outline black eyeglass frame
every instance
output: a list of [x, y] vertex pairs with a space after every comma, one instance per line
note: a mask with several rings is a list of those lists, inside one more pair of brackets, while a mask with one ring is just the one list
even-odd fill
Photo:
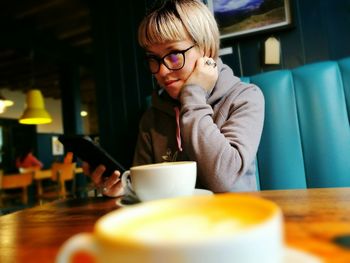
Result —
[[[160, 65], [163, 64], [167, 69], [172, 70], [180, 70], [184, 67], [186, 60], [186, 58], [185, 53], [197, 45], [195, 44], [184, 50], [178, 50], [172, 51], [165, 55], [161, 58], [158, 57], [153, 55], [146, 55], [147, 63], [149, 59], [153, 59], [158, 62], [158, 67], [156, 71], [152, 72], [152, 71], [149, 65], [148, 67], [152, 74], [156, 74], [158, 73], [160, 69]], [[181, 54], [183, 57], [183, 63], [181, 67], [177, 68], [169, 68], [164, 59], [171, 54]]]

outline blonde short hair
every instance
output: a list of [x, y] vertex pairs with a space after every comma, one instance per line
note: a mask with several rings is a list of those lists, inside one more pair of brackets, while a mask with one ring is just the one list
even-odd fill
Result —
[[139, 27], [138, 34], [138, 40], [141, 47], [146, 48], [152, 45], [164, 43], [170, 41], [179, 41], [189, 39], [195, 43], [203, 50], [205, 55], [210, 57], [217, 58], [220, 43], [218, 26], [212, 13], [205, 4], [198, 0], [169, 0], [164, 2], [160, 7], [155, 8], [144, 18]]

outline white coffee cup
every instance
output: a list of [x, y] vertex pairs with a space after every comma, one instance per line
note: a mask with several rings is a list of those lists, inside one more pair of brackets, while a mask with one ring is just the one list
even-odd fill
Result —
[[282, 263], [284, 250], [282, 222], [282, 213], [276, 204], [264, 199], [241, 194], [230, 193], [207, 196], [197, 196], [160, 200], [142, 203], [128, 207], [119, 209], [104, 216], [96, 222], [93, 234], [85, 233], [74, 236], [64, 243], [57, 256], [57, 263], [75, 263], [80, 258], [89, 258], [92, 262], [107, 263], [114, 262], [141, 263], [232, 263]]
[[196, 166], [196, 162], [192, 161], [184, 161], [180, 162], [168, 162], [144, 165], [131, 167], [129, 171], [124, 172], [122, 176], [122, 183], [127, 195], [135, 195], [136, 198], [142, 201], [148, 201], [158, 199], [185, 196], [191, 196], [195, 190], [195, 186], [197, 173]]

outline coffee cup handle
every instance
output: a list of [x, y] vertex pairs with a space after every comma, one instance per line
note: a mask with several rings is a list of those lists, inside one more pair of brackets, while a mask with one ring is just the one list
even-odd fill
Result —
[[125, 195], [133, 198], [138, 199], [136, 194], [130, 182], [130, 171], [128, 170], [124, 172], [121, 177], [121, 180]]
[[58, 252], [56, 259], [56, 263], [79, 262], [86, 262], [84, 261], [93, 262], [97, 262], [98, 256], [98, 248], [92, 234], [86, 233], [82, 233], [75, 235], [68, 239], [63, 245]]

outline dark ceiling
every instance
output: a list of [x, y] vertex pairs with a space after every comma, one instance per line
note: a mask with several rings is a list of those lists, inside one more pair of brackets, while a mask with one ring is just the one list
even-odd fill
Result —
[[94, 104], [94, 83], [91, 72], [92, 42], [92, 38], [89, 7], [86, 0], [12, 0], [10, 1], [1, 1], [0, 10], [0, 89], [20, 90], [24, 92], [32, 87], [39, 88], [46, 97], [60, 98], [60, 70], [70, 64], [80, 64], [80, 83], [83, 104]]

